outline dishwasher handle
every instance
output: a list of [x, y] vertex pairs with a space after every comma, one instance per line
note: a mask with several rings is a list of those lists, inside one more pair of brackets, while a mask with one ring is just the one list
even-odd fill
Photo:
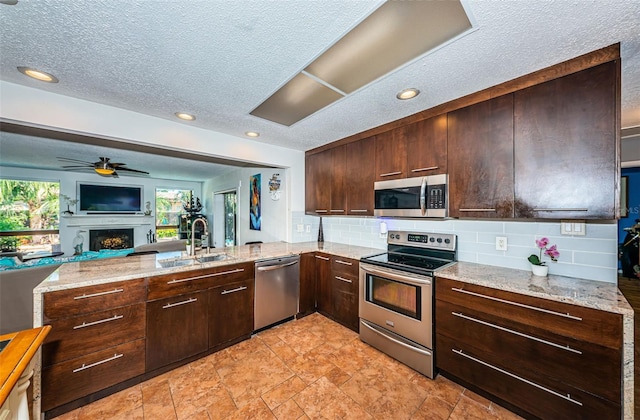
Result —
[[257, 267], [258, 272], [259, 271], [270, 271], [275, 270], [286, 267], [291, 266], [298, 263], [299, 261], [297, 260], [292, 262], [284, 264], [274, 265], [261, 267]]

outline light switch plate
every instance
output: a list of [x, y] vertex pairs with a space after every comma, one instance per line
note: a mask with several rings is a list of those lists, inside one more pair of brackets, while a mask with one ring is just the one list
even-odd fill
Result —
[[304, 232], [304, 225], [302, 224], [297, 224], [296, 229], [297, 232], [300, 233]]
[[507, 237], [496, 237], [496, 250], [501, 251], [507, 251]]

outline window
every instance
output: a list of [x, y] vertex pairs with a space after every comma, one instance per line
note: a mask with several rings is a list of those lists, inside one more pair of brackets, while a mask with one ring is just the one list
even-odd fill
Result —
[[59, 249], [59, 182], [50, 182], [7, 179], [0, 179], [0, 251], [9, 251], [32, 252], [41, 251], [50, 252]]
[[179, 233], [180, 215], [184, 213], [183, 206], [183, 202], [186, 202], [189, 198], [191, 191], [187, 190], [162, 188], [156, 188], [156, 237], [158, 241], [174, 239], [178, 239]]

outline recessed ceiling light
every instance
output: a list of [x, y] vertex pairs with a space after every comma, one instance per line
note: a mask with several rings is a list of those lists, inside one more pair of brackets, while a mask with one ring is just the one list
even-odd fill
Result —
[[176, 112], [175, 115], [182, 120], [191, 121], [195, 120], [196, 118], [194, 115], [186, 113], [180, 112]]
[[260, 133], [252, 131], [249, 131], [245, 132], [245, 135], [249, 137], [259, 137], [260, 135]]
[[417, 96], [420, 92], [418, 89], [412, 88], [408, 88], [410, 89], [405, 89], [400, 92], [396, 95], [397, 99], [404, 100], [412, 99], [413, 98]]
[[35, 69], [28, 67], [20, 66], [16, 68], [22, 73], [32, 78], [42, 81], [50, 83], [58, 83], [58, 79], [51, 74]]

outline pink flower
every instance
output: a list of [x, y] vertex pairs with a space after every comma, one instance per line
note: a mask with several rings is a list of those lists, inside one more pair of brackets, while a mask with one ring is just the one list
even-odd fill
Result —
[[560, 255], [559, 251], [557, 249], [556, 245], [554, 245], [545, 250], [545, 255], [549, 256], [551, 259], [551, 260], [555, 262]]
[[549, 239], [545, 237], [535, 241], [538, 248], [545, 249], [549, 242]]

